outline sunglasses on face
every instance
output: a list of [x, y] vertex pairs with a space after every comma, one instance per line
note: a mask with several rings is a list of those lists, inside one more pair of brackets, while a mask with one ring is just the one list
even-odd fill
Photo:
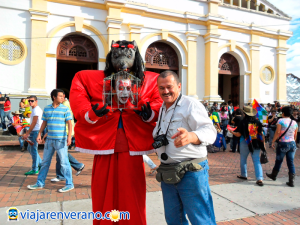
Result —
[[32, 102], [31, 103], [35, 102], [35, 100], [28, 100], [28, 102]]

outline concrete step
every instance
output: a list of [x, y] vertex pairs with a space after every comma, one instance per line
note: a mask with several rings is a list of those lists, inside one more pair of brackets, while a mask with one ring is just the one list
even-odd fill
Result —
[[[18, 140], [16, 141], [0, 141], [0, 151], [3, 150], [20, 150], [20, 144]], [[43, 144], [39, 144], [38, 149], [44, 149], [44, 145]]]
[[18, 136], [16, 135], [11, 136], [7, 135], [0, 135], [0, 141], [18, 141]]

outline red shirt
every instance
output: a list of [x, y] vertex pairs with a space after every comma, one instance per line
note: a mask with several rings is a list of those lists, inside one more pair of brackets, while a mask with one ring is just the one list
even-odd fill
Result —
[[11, 110], [11, 105], [10, 101], [6, 101], [4, 104], [4, 107], [10, 106], [8, 107], [10, 108], [4, 108], [4, 111], [6, 112]]
[[[87, 70], [78, 72], [73, 79], [70, 94], [70, 102], [72, 110], [77, 121], [75, 128], [76, 150], [87, 153], [94, 154], [113, 154], [115, 151], [118, 126], [119, 120], [121, 113], [119, 110], [111, 111], [103, 117], [97, 117], [91, 108], [95, 104], [99, 103], [99, 110], [103, 105], [103, 80], [105, 76], [103, 71], [91, 70]], [[158, 116], [160, 108], [163, 102], [159, 95], [156, 81], [159, 74], [147, 71], [146, 71], [143, 85], [140, 92], [140, 100], [138, 104], [139, 110], [146, 102], [150, 102], [150, 106], [154, 113], [152, 120], [148, 122], [144, 122], [141, 117], [136, 114], [132, 109], [127, 109], [122, 111], [122, 118], [124, 130], [128, 143], [130, 155], [139, 155], [148, 154], [155, 151], [152, 146], [153, 141], [152, 132], [155, 126]], [[88, 111], [88, 116], [91, 121], [97, 121], [95, 124], [88, 123], [85, 117]], [[110, 109], [109, 105], [106, 109]]]

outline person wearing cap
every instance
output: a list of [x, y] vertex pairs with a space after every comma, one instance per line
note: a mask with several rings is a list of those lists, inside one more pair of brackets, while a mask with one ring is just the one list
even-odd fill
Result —
[[12, 113], [13, 115], [14, 116], [10, 118], [10, 121], [8, 125], [8, 130], [10, 134], [15, 135], [19, 135], [22, 129], [22, 122], [20, 118], [21, 113], [18, 111], [16, 111]]
[[6, 131], [5, 114], [4, 111], [5, 97], [7, 96], [2, 97], [2, 93], [0, 91], [0, 114], [1, 124], [3, 131]]
[[244, 119], [240, 123], [236, 130], [230, 132], [237, 137], [240, 137], [240, 161], [241, 175], [237, 176], [239, 179], [247, 180], [247, 159], [250, 152], [254, 166], [256, 179], [257, 180], [256, 184], [263, 187], [263, 172], [262, 167], [260, 161], [260, 151], [266, 151], [264, 144], [265, 141], [263, 133], [262, 126], [261, 122], [256, 118], [257, 111], [251, 107], [245, 106], [243, 111], [245, 115]]
[[[28, 150], [32, 157], [32, 166], [31, 170], [25, 173], [25, 175], [34, 175], [39, 173], [39, 168], [41, 167], [41, 163], [42, 161], [38, 153], [38, 145], [37, 138], [40, 128], [42, 124], [42, 116], [43, 112], [41, 108], [38, 105], [38, 101], [36, 96], [30, 96], [29, 95], [28, 100], [29, 103], [32, 108], [31, 115], [30, 119], [31, 123], [29, 130], [23, 135], [24, 140], [25, 139], [29, 138], [34, 144], [32, 145], [28, 145]], [[29, 110], [25, 110], [25, 112], [27, 111], [31, 111]]]

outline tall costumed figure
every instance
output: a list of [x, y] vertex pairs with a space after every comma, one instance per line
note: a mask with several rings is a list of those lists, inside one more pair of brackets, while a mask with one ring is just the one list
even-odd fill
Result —
[[[104, 213], [111, 210], [128, 211], [130, 215], [130, 220], [120, 220], [118, 224], [135, 224], [142, 225], [146, 224], [146, 189], [145, 172], [142, 155], [154, 152], [152, 145], [153, 141], [152, 135], [162, 102], [158, 92], [156, 81], [159, 74], [144, 70], [144, 64], [135, 41], [112, 41], [111, 49], [106, 58], [106, 66], [104, 71], [94, 70], [81, 71], [76, 74], [72, 82], [70, 97], [71, 108], [77, 121], [75, 128], [76, 150], [82, 152], [95, 155], [93, 165], [91, 185], [93, 211]], [[100, 225], [112, 224], [112, 220], [94, 220], [94, 225]]]

